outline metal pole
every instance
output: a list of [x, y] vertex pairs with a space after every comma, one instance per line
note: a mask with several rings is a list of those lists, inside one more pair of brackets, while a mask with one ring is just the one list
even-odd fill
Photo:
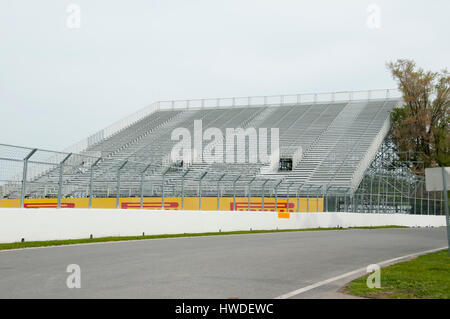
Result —
[[417, 208], [416, 210], [417, 206], [416, 204], [417, 194], [417, 184], [418, 186], [417, 182], [415, 185], [414, 196], [414, 214], [416, 214]]
[[433, 205], [434, 215], [437, 215], [436, 208], [437, 207], [436, 202], [436, 192], [434, 192], [434, 200]]
[[126, 161], [121, 164], [122, 165], [118, 168], [117, 173], [117, 184], [116, 201], [116, 208], [119, 208], [120, 198], [120, 172], [125, 165], [126, 165], [128, 161]]
[[403, 213], [403, 201], [404, 189], [403, 185], [404, 187], [403, 179], [400, 179], [401, 184], [400, 195], [400, 212]]
[[162, 203], [161, 209], [164, 210], [165, 204], [165, 190], [164, 186], [165, 182], [165, 176], [168, 172], [170, 169], [170, 167], [167, 167], [162, 174], [162, 187], [161, 189]]
[[373, 185], [373, 176], [371, 176], [370, 185], [370, 195], [369, 199], [370, 205], [369, 203], [370, 207], [370, 213], [373, 213], [373, 205], [372, 201]]
[[396, 200], [396, 177], [394, 176], [393, 194], [393, 201], [394, 213], [397, 213]]
[[251, 205], [251, 185], [256, 178], [257, 177], [253, 177], [249, 183], [248, 184], [248, 211], [250, 211]]
[[286, 212], [289, 212], [289, 206], [290, 192], [290, 188], [292, 184], [291, 182], [287, 188], [287, 203]]
[[145, 168], [141, 173], [140, 190], [140, 209], [143, 209], [143, 205], [144, 191], [144, 176], [146, 172], [151, 165], [150, 164], [145, 167]]
[[236, 182], [240, 179], [241, 175], [239, 175], [233, 182], [233, 211], [237, 210], [236, 209]]
[[307, 211], [309, 214], [309, 193], [305, 196], [307, 196]]
[[220, 209], [220, 182], [224, 177], [227, 174], [222, 174], [220, 178], [218, 179], [217, 184], [217, 211], [221, 210]]
[[182, 176], [181, 194], [182, 196], [182, 210], [184, 210], [184, 185], [185, 177], [189, 171], [189, 169], [187, 169]]
[[446, 176], [445, 167], [442, 167], [442, 174], [443, 186], [443, 190], [442, 194], [444, 198], [445, 210], [446, 219], [447, 231], [447, 236], [449, 249], [448, 250], [450, 256], [450, 225], [449, 216], [448, 197], [448, 192], [447, 187]]
[[274, 189], [275, 187], [275, 212], [277, 212], [277, 203], [278, 193], [278, 189], [279, 185], [284, 181], [282, 180], [281, 180], [275, 185]]
[[26, 188], [27, 174], [28, 165], [28, 161], [31, 157], [37, 150], [38, 149], [34, 149], [24, 158], [22, 182], [21, 195], [21, 202], [20, 207], [23, 208], [24, 208], [25, 195]]
[[207, 172], [206, 170], [201, 176], [199, 180], [199, 211], [201, 211], [202, 197], [202, 181], [205, 176], [206, 176]]
[[[407, 196], [408, 202], [408, 206], [410, 206], [411, 202], [410, 195], [410, 191], [411, 185], [409, 177], [408, 178], [407, 182], [408, 184], [408, 191]], [[411, 213], [411, 210], [409, 210], [409, 213]]]
[[91, 165], [90, 170], [90, 175], [89, 192], [89, 208], [92, 208], [93, 194], [93, 170], [96, 165], [100, 162], [101, 158], [99, 158]]
[[72, 154], [73, 153], [69, 153], [60, 163], [59, 172], [58, 191], [57, 204], [57, 208], [61, 208], [61, 201], [62, 191], [62, 187], [63, 177], [62, 179], [63, 172], [63, 168], [64, 164]]
[[380, 199], [381, 183], [382, 175], [379, 176], [378, 187], [378, 192], [377, 190], [378, 196], [377, 211], [377, 213], [380, 213]]
[[264, 213], [264, 206], [265, 190], [265, 184], [270, 180], [267, 180], [263, 183], [262, 188], [262, 210]]
[[319, 199], [318, 195], [318, 191], [316, 194], [316, 212], [319, 212], [319, 200], [317, 199]]

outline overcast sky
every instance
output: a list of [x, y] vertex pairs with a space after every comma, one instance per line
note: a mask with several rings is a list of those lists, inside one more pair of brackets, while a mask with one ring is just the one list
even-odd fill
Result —
[[[450, 48], [450, 0], [418, 1], [355, 1], [220, 0], [141, 0], [115, 1], [109, 0], [0, 0], [0, 143], [14, 144], [60, 150], [155, 101], [172, 99], [304, 93], [330, 91], [391, 88], [396, 86], [385, 66], [386, 61], [410, 57], [426, 69], [439, 70], [449, 66]], [[80, 28], [74, 28], [73, 11], [67, 12], [69, 4], [77, 4], [81, 10]], [[379, 29], [372, 18], [369, 28], [366, 20], [376, 12], [367, 10], [372, 3], [381, 8]]]

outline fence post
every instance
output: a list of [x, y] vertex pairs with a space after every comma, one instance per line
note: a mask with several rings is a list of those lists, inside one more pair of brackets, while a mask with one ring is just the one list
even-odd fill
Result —
[[318, 191], [316, 194], [316, 212], [319, 212], [319, 200], [317, 199], [319, 199], [318, 195]]
[[286, 212], [289, 212], [289, 206], [290, 192], [290, 188], [292, 184], [291, 182], [287, 188], [287, 202], [286, 206], [287, 204]]
[[129, 161], [124, 161], [118, 169], [117, 172], [117, 183], [116, 200], [116, 208], [119, 208], [120, 198], [120, 173], [122, 169], [127, 163]]
[[170, 169], [170, 167], [169, 167], [165, 169], [165, 170], [162, 174], [162, 190], [161, 188], [162, 203], [161, 210], [164, 210], [165, 204], [165, 190], [164, 186], [165, 182], [165, 176], [168, 172]]
[[270, 180], [266, 180], [262, 185], [262, 210], [264, 213], [264, 207], [265, 191], [265, 184]]
[[93, 192], [93, 170], [96, 165], [100, 162], [101, 158], [100, 156], [91, 166], [90, 169], [90, 175], [89, 192], [89, 208], [92, 208]]
[[297, 212], [300, 212], [300, 189], [304, 186], [302, 185], [298, 187], [296, 192], [297, 196]]
[[380, 198], [381, 194], [380, 193], [381, 183], [382, 175], [379, 176], [378, 187], [378, 191], [377, 189], [378, 195], [377, 211], [378, 215], [380, 212]]
[[181, 187], [182, 203], [182, 210], [184, 210], [184, 185], [185, 177], [188, 173], [189, 171], [189, 167], [182, 175], [182, 183]]
[[220, 209], [220, 182], [224, 177], [227, 174], [222, 174], [218, 180], [217, 181], [217, 208], [216, 208], [218, 212]]
[[204, 177], [205, 177], [208, 172], [206, 170], [205, 173], [204, 171], [200, 177], [199, 182], [199, 211], [201, 211], [202, 195], [202, 181]]
[[24, 208], [24, 204], [26, 187], [27, 174], [28, 166], [28, 161], [33, 155], [37, 150], [38, 149], [34, 149], [24, 158], [23, 163], [24, 161], [23, 168], [22, 184], [21, 193], [21, 208]]
[[140, 209], [143, 209], [143, 205], [144, 191], [144, 176], [148, 169], [150, 168], [151, 164], [148, 164], [145, 168], [141, 173], [140, 186]]
[[275, 188], [275, 212], [277, 212], [277, 203], [278, 193], [278, 189], [279, 185], [284, 181], [282, 180], [281, 180], [275, 185], [274, 190]]
[[60, 163], [59, 170], [58, 190], [57, 204], [57, 208], [61, 208], [62, 186], [63, 178], [63, 168], [64, 164], [69, 158], [72, 154], [73, 153], [69, 153]]
[[248, 211], [250, 211], [251, 205], [251, 185], [256, 178], [257, 177], [253, 177], [249, 183], [248, 184]]
[[239, 179], [240, 179], [241, 175], [239, 175], [233, 182], [233, 211], [237, 210], [236, 209], [236, 184]]
[[[450, 224], [449, 215], [448, 198], [447, 183], [446, 178], [446, 174], [445, 167], [442, 167], [442, 175], [443, 189], [442, 194], [444, 198], [445, 210], [446, 221], [447, 231], [447, 237], [449, 246], [450, 247]], [[450, 248], [448, 249], [449, 255], [450, 253]]]

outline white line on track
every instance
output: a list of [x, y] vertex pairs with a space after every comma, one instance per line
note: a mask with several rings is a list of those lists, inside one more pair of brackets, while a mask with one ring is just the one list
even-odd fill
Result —
[[[355, 275], [366, 272], [366, 267], [349, 272], [345, 273], [341, 275], [327, 279], [305, 287], [295, 290], [277, 297], [274, 299], [287, 299], [298, 295], [311, 290], [325, 285], [338, 280]], [[395, 258], [377, 263], [376, 264], [380, 266], [387, 265], [398, 262], [403, 260], [438, 251], [449, 248], [447, 246], [443, 247], [411, 254]]]

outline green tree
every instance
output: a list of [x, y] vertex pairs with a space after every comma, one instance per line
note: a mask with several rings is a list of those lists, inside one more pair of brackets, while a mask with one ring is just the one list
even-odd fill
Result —
[[447, 70], [436, 72], [426, 71], [417, 67], [414, 61], [401, 59], [391, 62], [386, 65], [398, 83], [399, 89], [402, 93], [404, 103], [402, 107], [394, 109], [391, 115], [391, 137], [399, 152], [400, 160], [410, 161], [410, 167], [417, 172], [422, 172], [423, 166], [417, 163], [424, 163], [425, 167], [444, 166], [450, 166], [450, 123], [450, 75]]

